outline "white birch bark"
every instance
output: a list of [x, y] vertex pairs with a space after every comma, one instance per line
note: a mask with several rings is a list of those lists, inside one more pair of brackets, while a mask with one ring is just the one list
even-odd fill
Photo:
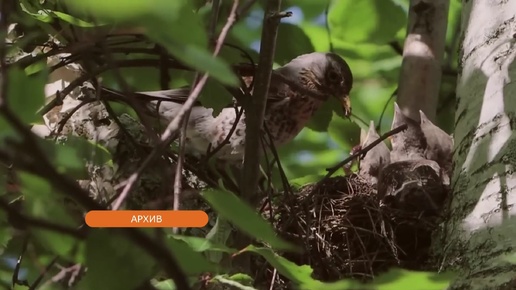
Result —
[[452, 183], [454, 191], [449, 211], [451, 216], [444, 223], [438, 237], [434, 242], [435, 252], [440, 259], [442, 270], [459, 270], [459, 278], [454, 284], [454, 289], [513, 289], [516, 276], [516, 265], [509, 264], [503, 258], [516, 250], [516, 173], [516, 135], [514, 131], [516, 123], [516, 62], [515, 64], [516, 1], [463, 0], [462, 35], [463, 40], [459, 60], [459, 79], [457, 89], [458, 102], [456, 107], [454, 169]]

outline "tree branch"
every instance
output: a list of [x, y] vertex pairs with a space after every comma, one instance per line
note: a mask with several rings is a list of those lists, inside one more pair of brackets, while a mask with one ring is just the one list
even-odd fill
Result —
[[410, 0], [410, 6], [407, 33], [407, 37], [404, 45], [403, 54], [403, 59], [399, 83], [398, 97], [397, 102], [405, 115], [415, 120], [419, 120], [419, 110], [422, 110], [433, 122], [435, 117], [442, 73], [441, 68], [441, 64], [443, 60], [449, 5], [449, 0]]
[[245, 131], [245, 149], [243, 175], [241, 182], [241, 193], [244, 200], [249, 201], [250, 197], [254, 195], [258, 185], [259, 173], [260, 147], [256, 145], [261, 141], [261, 137], [263, 126], [263, 121], [272, 71], [278, 28], [280, 21], [279, 15], [281, 6], [281, 0], [268, 0], [265, 9], [261, 39], [260, 54], [256, 75], [254, 79], [255, 84], [253, 97], [244, 101], [246, 130]]

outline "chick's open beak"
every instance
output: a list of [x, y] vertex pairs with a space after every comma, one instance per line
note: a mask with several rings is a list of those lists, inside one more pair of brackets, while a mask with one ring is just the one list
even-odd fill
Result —
[[346, 94], [345, 94], [337, 97], [340, 102], [341, 102], [345, 117], [349, 117], [351, 114], [351, 105], [349, 96]]

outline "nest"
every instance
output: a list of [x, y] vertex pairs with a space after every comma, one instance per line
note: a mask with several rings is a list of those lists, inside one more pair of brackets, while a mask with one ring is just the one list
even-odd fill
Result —
[[379, 273], [393, 267], [400, 267], [412, 269], [425, 269], [432, 232], [436, 223], [436, 217], [423, 217], [419, 214], [404, 212], [381, 205], [377, 198], [376, 189], [359, 176], [352, 175], [345, 177], [337, 177], [329, 179], [318, 185], [308, 185], [301, 188], [297, 194], [280, 196], [273, 209], [275, 216], [275, 226], [281, 236], [305, 249], [303, 254], [285, 254], [286, 258], [300, 265], [308, 263], [314, 270], [314, 278], [325, 281], [333, 281], [344, 278], [356, 278], [363, 281], [367, 281]]

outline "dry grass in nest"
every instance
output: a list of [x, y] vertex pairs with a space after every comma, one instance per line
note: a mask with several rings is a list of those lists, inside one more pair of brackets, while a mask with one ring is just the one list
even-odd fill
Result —
[[429, 247], [433, 222], [416, 214], [404, 213], [380, 206], [375, 188], [355, 174], [350, 176], [330, 178], [318, 186], [312, 185], [303, 186], [295, 196], [282, 196], [274, 209], [275, 226], [282, 237], [305, 248], [305, 254], [285, 254], [285, 257], [299, 264], [310, 264], [314, 270], [314, 278], [329, 281], [352, 277], [362, 280], [368, 280], [379, 273], [392, 267], [400, 267], [423, 270]]

